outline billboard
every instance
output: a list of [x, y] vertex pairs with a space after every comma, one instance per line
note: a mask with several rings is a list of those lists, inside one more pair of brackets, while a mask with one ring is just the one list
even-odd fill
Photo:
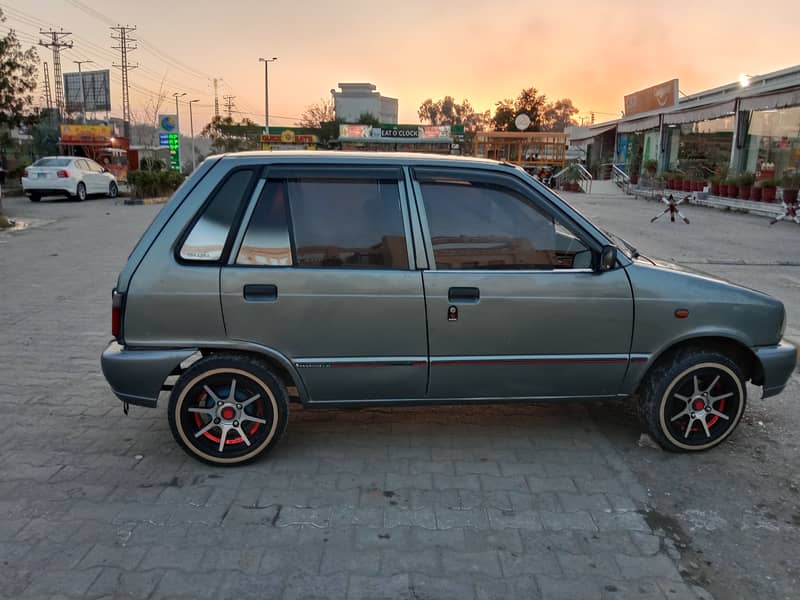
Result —
[[665, 108], [677, 105], [678, 101], [678, 78], [624, 96], [625, 116], [629, 116], [637, 114]]
[[[111, 111], [109, 70], [90, 71], [66, 73], [63, 75], [66, 112], [79, 112], [83, 109], [88, 112], [99, 111]], [[83, 104], [81, 100], [81, 77], [83, 81]]]
[[106, 146], [111, 144], [112, 131], [111, 126], [107, 125], [61, 125], [60, 130], [61, 144], [68, 144], [101, 145]]

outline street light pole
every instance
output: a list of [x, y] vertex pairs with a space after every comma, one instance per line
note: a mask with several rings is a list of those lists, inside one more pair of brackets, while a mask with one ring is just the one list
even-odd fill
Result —
[[85, 108], [85, 93], [83, 81], [81, 68], [82, 64], [91, 63], [95, 61], [87, 60], [81, 61], [72, 61], [78, 65], [79, 80], [81, 100], [81, 113], [82, 123], [86, 123]]
[[194, 171], [196, 168], [195, 143], [193, 129], [192, 103], [200, 101], [197, 99], [193, 99], [188, 102], [189, 107], [190, 121], [191, 150], [192, 158], [192, 170]]
[[[180, 129], [179, 108], [179, 104], [178, 99], [188, 94], [184, 92], [182, 93], [176, 92], [172, 94], [175, 98], [176, 110], [176, 132], [178, 135], [178, 152], [179, 162], [180, 162], [181, 153], [180, 148]], [[179, 172], [182, 170], [179, 163]]]
[[269, 63], [277, 61], [277, 57], [274, 57], [267, 59], [260, 57], [259, 60], [260, 62], [264, 62], [265, 66], [265, 134], [269, 135], [269, 97], [268, 74], [268, 67]]

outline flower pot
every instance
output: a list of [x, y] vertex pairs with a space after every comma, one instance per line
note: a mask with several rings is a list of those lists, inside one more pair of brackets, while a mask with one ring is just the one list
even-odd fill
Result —
[[683, 191], [688, 192], [692, 191], [692, 182], [688, 179], [683, 181], [682, 190]]
[[776, 193], [776, 188], [772, 187], [763, 187], [762, 190], [762, 200], [765, 202], [771, 203], [775, 201]]
[[738, 185], [734, 184], [728, 184], [728, 188], [727, 189], [728, 193], [728, 197], [733, 198], [737, 198], [738, 196]]
[[675, 180], [673, 179], [667, 179], [666, 182], [667, 187], [670, 189], [674, 189], [674, 184]]
[[720, 184], [717, 182], [712, 182], [711, 185], [711, 194], [715, 196], [719, 196], [720, 194]]
[[751, 195], [751, 185], [738, 185], [738, 197], [741, 199], [749, 199]]
[[798, 189], [783, 189], [783, 201], [789, 204], [793, 204], [797, 202], [798, 198]]
[[692, 191], [695, 192], [702, 192], [705, 186], [705, 182], [703, 181], [696, 181], [692, 182]]
[[631, 184], [636, 185], [638, 184], [638, 175], [631, 175], [630, 178]]
[[753, 186], [752, 188], [751, 186], [750, 196], [750, 200], [755, 201], [761, 201], [762, 199], [762, 188], [760, 187]]
[[719, 186], [719, 195], [723, 197], [727, 197], [728, 195], [728, 185], [724, 183], [720, 183]]
[[580, 184], [577, 182], [572, 182], [571, 185], [571, 191], [574, 192], [580, 192], [581, 190]]

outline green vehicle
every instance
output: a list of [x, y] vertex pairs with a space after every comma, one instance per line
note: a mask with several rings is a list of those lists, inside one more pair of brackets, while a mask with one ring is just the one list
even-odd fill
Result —
[[160, 395], [169, 395], [168, 419], [176, 441], [194, 458], [220, 465], [244, 464], [276, 445], [286, 427], [290, 399], [312, 407], [586, 400], [632, 398], [650, 435], [667, 451], [701, 451], [725, 441], [740, 422], [746, 403], [746, 380], [762, 387], [765, 398], [782, 392], [796, 364], [796, 349], [782, 340], [786, 314], [781, 302], [765, 294], [690, 273], [644, 258], [625, 242], [601, 230], [518, 167], [494, 161], [404, 154], [275, 152], [209, 157], [164, 206], [131, 253], [113, 292], [113, 340], [102, 355], [102, 369], [115, 394], [126, 404], [156, 407]]

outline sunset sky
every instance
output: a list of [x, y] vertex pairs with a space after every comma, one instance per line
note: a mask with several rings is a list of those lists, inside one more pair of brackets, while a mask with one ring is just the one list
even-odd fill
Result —
[[[140, 68], [131, 72], [133, 112], [139, 115], [148, 99], [155, 96], [163, 76], [168, 97], [160, 112], [174, 112], [173, 91], [184, 91], [201, 102], [195, 105], [195, 125], [206, 123], [212, 113], [213, 95], [209, 77], [223, 78], [220, 94], [234, 94], [237, 108], [258, 123], [263, 123], [263, 67], [258, 56], [276, 56], [280, 59], [270, 66], [270, 124], [292, 125], [307, 105], [329, 95], [338, 82], [365, 81], [375, 83], [383, 94], [399, 98], [400, 122], [417, 123], [417, 106], [426, 98], [448, 95], [469, 99], [476, 109], [490, 109], [499, 98], [515, 96], [522, 87], [534, 86], [551, 98], [570, 97], [584, 116], [595, 110], [598, 121], [611, 119], [621, 111], [625, 94], [677, 76], [681, 91], [688, 94], [736, 80], [740, 73], [759, 74], [800, 63], [797, 0], [779, 0], [744, 3], [717, 0], [660, 2], [650, 1], [577, 0], [562, 4], [529, 0], [437, 2], [410, 0], [399, 2], [348, 0], [231, 0], [223, 2], [171, 0], [28, 0], [0, 1], [8, 20], [1, 29], [16, 28], [25, 43], [36, 41], [39, 27], [54, 26], [73, 32], [74, 49], [62, 52], [63, 71], [77, 70], [71, 61], [88, 58], [97, 62], [83, 69], [108, 68], [117, 53], [110, 49], [109, 24], [136, 24], [141, 47], [129, 56]], [[112, 114], [121, 114], [119, 72], [112, 71]], [[41, 48], [41, 59], [51, 62], [51, 51]]]

